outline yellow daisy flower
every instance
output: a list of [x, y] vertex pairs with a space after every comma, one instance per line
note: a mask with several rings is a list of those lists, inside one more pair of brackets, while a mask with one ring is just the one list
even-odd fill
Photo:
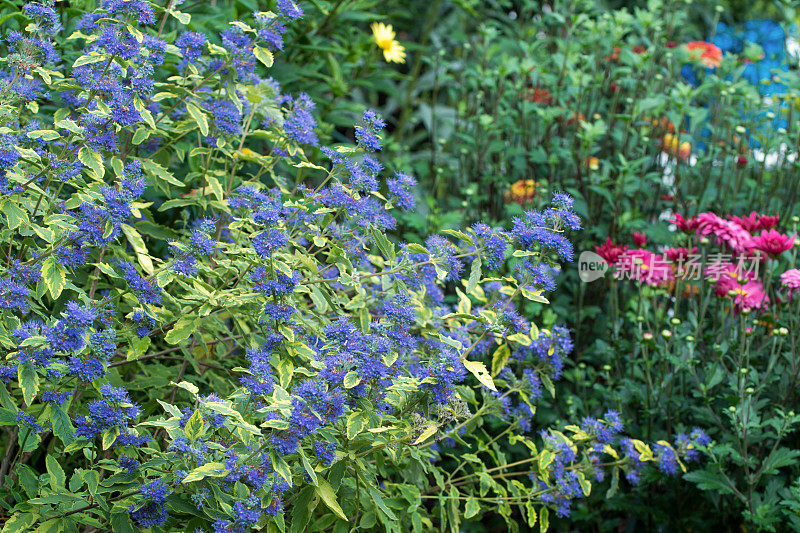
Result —
[[395, 33], [391, 25], [387, 25], [377, 22], [371, 25], [372, 30], [376, 44], [382, 49], [384, 57], [387, 62], [405, 63], [405, 57], [406, 55], [404, 47], [399, 42], [395, 40]]

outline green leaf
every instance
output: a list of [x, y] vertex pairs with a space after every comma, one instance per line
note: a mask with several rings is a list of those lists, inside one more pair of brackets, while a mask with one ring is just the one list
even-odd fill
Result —
[[52, 403], [51, 408], [52, 426], [53, 434], [60, 439], [65, 447], [72, 443], [75, 439], [74, 435], [75, 431], [74, 427], [70, 418], [64, 410], [58, 405]]
[[6, 521], [4, 527], [3, 525], [2, 533], [23, 533], [29, 531], [31, 527], [36, 521], [38, 515], [27, 513], [15, 513]]
[[548, 299], [543, 296], [541, 290], [532, 291], [521, 286], [520, 291], [524, 297], [535, 302], [546, 304], [550, 303]]
[[110, 448], [120, 434], [120, 430], [118, 427], [114, 427], [108, 429], [103, 432], [102, 437], [102, 449], [106, 450]]
[[465, 510], [464, 517], [468, 519], [473, 517], [477, 515], [480, 510], [480, 506], [477, 500], [470, 496], [467, 500]]
[[147, 251], [147, 248], [144, 244], [144, 240], [135, 227], [126, 224], [122, 224], [122, 231], [127, 239], [136, 254], [136, 258], [144, 270], [147, 274], [151, 274], [156, 271], [153, 267], [153, 261], [150, 257], [150, 252]]
[[192, 470], [182, 481], [183, 484], [201, 480], [207, 477], [225, 477], [229, 472], [225, 467], [223, 463], [215, 462], [211, 462]]
[[29, 221], [28, 213], [19, 206], [11, 201], [5, 201], [2, 209], [6, 217], [9, 229], [15, 229], [24, 224], [27, 225]]
[[683, 477], [697, 485], [698, 488], [705, 491], [717, 491], [723, 494], [732, 494], [733, 491], [723, 475], [710, 472], [706, 470], [695, 470], [684, 475]]
[[329, 483], [324, 478], [319, 477], [315, 490], [327, 507], [332, 511], [340, 518], [345, 521], [349, 521], [348, 520], [337, 500], [335, 492]]
[[317, 487], [307, 486], [297, 494], [292, 506], [293, 508], [290, 524], [292, 533], [301, 533], [307, 531], [307, 526], [310, 520], [312, 511], [316, 501], [315, 495]]
[[111, 514], [110, 522], [113, 533], [139, 533], [141, 530], [135, 527], [131, 519], [130, 512], [124, 511], [122, 512], [115, 512]]
[[413, 443], [415, 445], [421, 444], [438, 431], [438, 426], [435, 424], [431, 424], [433, 425], [428, 426]]
[[53, 300], [57, 300], [66, 285], [66, 269], [56, 257], [52, 255], [44, 260], [42, 264], [41, 275], [44, 282]]
[[351, 440], [361, 433], [365, 427], [366, 423], [366, 417], [359, 411], [353, 411], [347, 418], [347, 438]]
[[530, 346], [532, 342], [530, 337], [524, 334], [520, 333], [516, 333], [507, 337], [508, 340], [515, 342], [524, 346]]
[[170, 14], [178, 20], [181, 24], [186, 25], [190, 24], [191, 18], [191, 14], [185, 13], [178, 11], [170, 10]]
[[181, 317], [173, 327], [165, 336], [166, 341], [171, 344], [176, 345], [188, 339], [191, 334], [195, 332], [199, 321], [196, 317]]
[[376, 227], [372, 227], [372, 233], [375, 240], [382, 254], [390, 261], [395, 261], [396, 257], [396, 253], [395, 249], [394, 244], [390, 242], [382, 232]]
[[18, 377], [19, 385], [22, 390], [24, 400], [26, 405], [31, 405], [39, 390], [39, 377], [34, 365], [34, 361], [30, 359], [18, 366]]
[[476, 257], [473, 261], [471, 268], [470, 274], [466, 288], [466, 292], [471, 295], [478, 285], [481, 275], [481, 271], [482, 263], [480, 257]]
[[386, 505], [381, 494], [377, 491], [371, 486], [367, 484], [366, 487], [373, 501], [378, 508], [391, 520], [397, 520], [396, 516]]
[[463, 363], [466, 369], [474, 375], [479, 381], [482, 384], [493, 391], [497, 390], [491, 377], [483, 362], [465, 360]]
[[56, 458], [52, 455], [46, 455], [46, 469], [50, 476], [50, 486], [55, 491], [65, 488], [66, 478], [64, 471]]
[[298, 454], [300, 455], [303, 466], [309, 477], [314, 485], [318, 485], [318, 477], [316, 472], [309, 461], [302, 448], [298, 448]]
[[344, 377], [344, 387], [347, 389], [351, 389], [357, 386], [361, 382], [361, 378], [357, 371], [349, 371]]
[[86, 147], [83, 147], [79, 149], [78, 158], [82, 163], [93, 171], [97, 179], [102, 179], [105, 173], [103, 162], [101, 155], [94, 151]]
[[185, 434], [188, 439], [193, 442], [203, 434], [204, 424], [203, 418], [199, 410], [195, 410], [193, 414], [189, 418], [185, 426], [184, 431]]
[[540, 528], [540, 533], [545, 533], [549, 528], [549, 509], [546, 507], [542, 507], [539, 514]]
[[274, 59], [273, 54], [269, 50], [262, 48], [258, 46], [254, 46], [253, 53], [257, 59], [267, 67], [269, 68], [273, 65]]
[[33, 139], [42, 139], [45, 141], [51, 141], [60, 138], [61, 136], [57, 131], [51, 130], [33, 130], [26, 133], [27, 137]]
[[500, 372], [505, 367], [510, 356], [510, 349], [508, 345], [504, 343], [497, 348], [494, 352], [492, 356], [492, 369], [491, 376], [497, 376]]
[[132, 140], [132, 145], [138, 145], [148, 138], [150, 134], [149, 130], [143, 127], [139, 127], [134, 134]]
[[208, 121], [204, 113], [195, 105], [191, 103], [187, 103], [187, 110], [199, 127], [201, 132], [204, 136], [208, 135], [209, 130]]
[[148, 159], [144, 159], [142, 162], [142, 168], [151, 175], [159, 179], [163, 180], [172, 185], [183, 188], [184, 184], [175, 178], [171, 172], [170, 172], [164, 167]]
[[80, 56], [73, 64], [73, 68], [102, 61], [106, 58], [105, 56], [97, 53], [92, 53]]
[[99, 472], [92, 470], [87, 470], [82, 473], [82, 476], [86, 484], [90, 494], [94, 497], [96, 493], [100, 483]]

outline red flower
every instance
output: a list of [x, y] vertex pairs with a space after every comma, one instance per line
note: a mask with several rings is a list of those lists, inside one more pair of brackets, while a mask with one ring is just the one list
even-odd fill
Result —
[[721, 49], [710, 43], [703, 41], [694, 41], [686, 44], [687, 49], [693, 59], [697, 60], [698, 58], [696, 51], [700, 52], [699, 58], [707, 67], [712, 68], [719, 67], [721, 63], [722, 55]]
[[692, 233], [699, 227], [699, 222], [697, 218], [691, 217], [687, 220], [681, 215], [676, 213], [671, 221], [682, 231], [686, 233]]
[[744, 156], [739, 155], [741, 156], [738, 156], [736, 162], [737, 164], [740, 168], [746, 166], [748, 162], [748, 159]]
[[792, 248], [797, 234], [790, 236], [782, 234], [772, 229], [762, 231], [760, 236], [751, 239], [748, 244], [751, 248], [762, 251], [772, 257], [776, 257], [782, 253]]
[[690, 255], [696, 255], [698, 250], [697, 247], [692, 247], [691, 249], [683, 247], [672, 247], [665, 250], [664, 254], [671, 262], [676, 263], [683, 263], [688, 260]]
[[647, 245], [647, 238], [645, 234], [640, 232], [633, 232], [632, 235], [634, 243], [637, 247], [642, 248]]
[[615, 93], [619, 91], [620, 90], [620, 86], [614, 82], [611, 82], [611, 83], [609, 87], [611, 91], [611, 92]]
[[674, 41], [666, 41], [665, 45], [666, 45], [667, 48], [674, 48], [678, 46], [678, 43]]
[[728, 219], [740, 225], [744, 229], [751, 233], [757, 231], [762, 228], [758, 220], [758, 214], [753, 210], [750, 215], [741, 217], [735, 216], [728, 216]]
[[773, 227], [779, 222], [779, 215], [762, 215], [758, 214], [753, 210], [750, 215], [741, 217], [735, 216], [729, 216], [728, 219], [740, 225], [744, 229], [752, 233], [764, 229], [768, 229]]
[[758, 216], [761, 229], [769, 229], [773, 227], [778, 223], [779, 219], [779, 214], [773, 215], [760, 215]]
[[613, 265], [618, 261], [619, 257], [627, 251], [628, 247], [627, 245], [624, 246], [613, 243], [608, 236], [606, 242], [602, 245], [595, 247], [596, 253], [606, 260], [609, 265]]
[[670, 194], [662, 194], [660, 198], [661, 200], [666, 202], [670, 202], [674, 201], [674, 195]]
[[646, 52], [646, 48], [644, 46], [640, 45], [636, 45], [633, 47], [633, 51], [638, 54], [643, 54]]
[[526, 100], [534, 102], [538, 104], [548, 105], [552, 102], [552, 98], [551, 93], [547, 90], [542, 88], [536, 87], [531, 90], [530, 94], [525, 97]]

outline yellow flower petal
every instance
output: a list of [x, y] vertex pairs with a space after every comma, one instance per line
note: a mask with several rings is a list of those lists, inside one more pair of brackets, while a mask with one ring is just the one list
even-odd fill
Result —
[[391, 49], [395, 37], [395, 33], [393, 30], [391, 25], [387, 25], [377, 22], [371, 25], [372, 30], [376, 44], [385, 52]]
[[391, 45], [389, 49], [384, 49], [383, 54], [386, 61], [388, 62], [405, 63], [406, 52], [403, 46], [396, 41], [392, 41]]

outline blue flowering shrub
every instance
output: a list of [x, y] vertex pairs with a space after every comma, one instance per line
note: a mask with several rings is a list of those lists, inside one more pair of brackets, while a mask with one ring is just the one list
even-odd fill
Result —
[[462, 523], [495, 513], [509, 524], [548, 527], [550, 512], [566, 517], [574, 500], [590, 494], [593, 480], [636, 481], [647, 462], [674, 474], [708, 442], [700, 430], [672, 445], [622, 438], [623, 421], [615, 411], [555, 430], [534, 423], [537, 400], [553, 391], [572, 346], [567, 329], [540, 330], [528, 317], [529, 302], [544, 306], [559, 263], [573, 259], [568, 233], [581, 228], [569, 195], [555, 192], [551, 206], [516, 217], [507, 232], [484, 224], [428, 237], [424, 244], [395, 242], [395, 213], [415, 210], [414, 178], [402, 172], [385, 172], [377, 155], [384, 140], [382, 117], [368, 110], [355, 121], [353, 144], [326, 146], [315, 131], [314, 103], [306, 94], [286, 95], [268, 73], [285, 27], [303, 14], [295, 3], [280, 0], [273, 12], [255, 12], [216, 36], [192, 31], [189, 14], [137, 0], [103, 0], [94, 12], [58, 11], [52, 5], [31, 3], [8, 15], [0, 103], [0, 257], [0, 380], [0, 470], [3, 531], [137, 531], [314, 531], [458, 529]]

